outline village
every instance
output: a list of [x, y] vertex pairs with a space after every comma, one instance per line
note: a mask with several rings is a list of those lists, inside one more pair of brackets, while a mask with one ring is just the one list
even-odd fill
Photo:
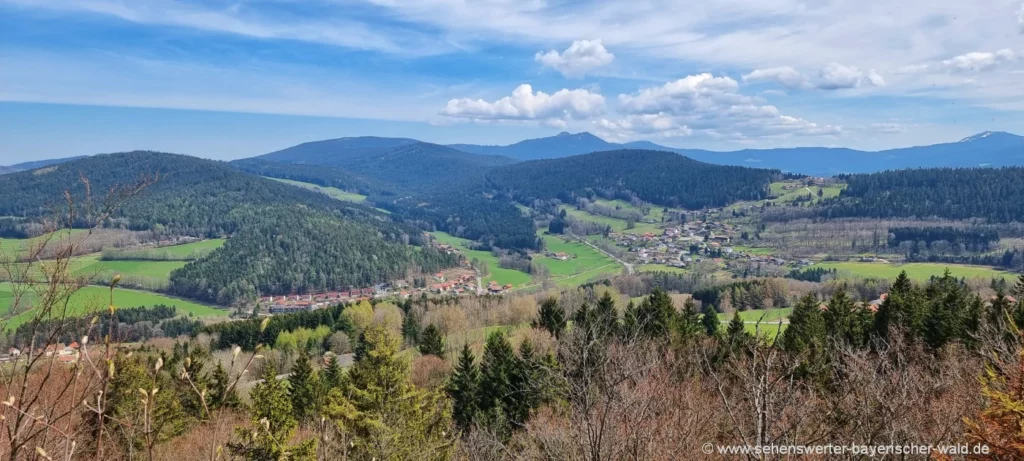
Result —
[[607, 235], [617, 246], [625, 249], [628, 255], [627, 260], [632, 263], [644, 265], [661, 265], [681, 269], [689, 267], [693, 264], [711, 260], [726, 267], [735, 262], [747, 262], [778, 266], [792, 265], [805, 266], [813, 264], [810, 260], [789, 261], [778, 257], [735, 249], [731, 244], [737, 237], [738, 230], [735, 226], [717, 221], [697, 221], [664, 228], [660, 235], [652, 232], [638, 233], [612, 232]]

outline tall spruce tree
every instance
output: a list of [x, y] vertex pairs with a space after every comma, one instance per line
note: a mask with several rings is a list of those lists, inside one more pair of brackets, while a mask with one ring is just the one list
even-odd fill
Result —
[[525, 398], [522, 368], [520, 360], [516, 355], [507, 337], [503, 332], [499, 331], [490, 335], [486, 342], [480, 368], [481, 375], [480, 394], [480, 408], [486, 415], [490, 421], [506, 421], [512, 425], [519, 426], [524, 422], [528, 414], [524, 414], [523, 409], [528, 409], [528, 405], [524, 403]]
[[619, 321], [617, 312], [614, 301], [609, 291], [605, 291], [603, 295], [599, 300], [594, 310], [594, 314], [599, 335], [602, 337], [609, 337], [617, 334], [619, 329]]
[[655, 338], [666, 337], [671, 329], [676, 317], [676, 313], [671, 298], [661, 288], [656, 288], [640, 305], [637, 309], [636, 316], [640, 334], [645, 337], [651, 339]]
[[287, 444], [297, 425], [288, 391], [284, 383], [276, 379], [274, 367], [265, 365], [261, 383], [253, 388], [250, 394], [251, 402], [251, 421], [255, 430], [241, 427], [235, 430], [241, 442], [228, 444], [235, 454], [249, 460], [276, 460], [287, 459], [308, 460], [315, 459], [315, 439], [293, 446]]
[[534, 327], [542, 328], [548, 331], [556, 338], [560, 338], [567, 325], [566, 313], [564, 309], [553, 296], [544, 300], [541, 304], [537, 319], [534, 324]]
[[448, 394], [452, 400], [452, 414], [454, 422], [464, 431], [469, 430], [472, 426], [479, 410], [479, 397], [481, 374], [475, 362], [475, 358], [467, 343], [461, 351], [458, 362], [446, 388]]
[[702, 311], [701, 324], [703, 327], [705, 334], [710, 337], [718, 337], [721, 333], [721, 323], [718, 317], [717, 312], [712, 304], [706, 304]]
[[301, 422], [318, 412], [315, 407], [318, 383], [316, 381], [317, 377], [314, 372], [308, 351], [302, 348], [289, 376], [289, 392], [294, 416], [297, 421]]
[[450, 409], [442, 392], [419, 389], [411, 381], [408, 361], [399, 356], [399, 339], [382, 327], [372, 326], [364, 331], [364, 353], [353, 365], [344, 377], [340, 388], [331, 390], [324, 412], [349, 442], [348, 456], [352, 459], [374, 459], [387, 460], [410, 459], [439, 461], [450, 459], [454, 443], [454, 435], [451, 430]]
[[420, 339], [419, 350], [423, 355], [434, 355], [439, 357], [443, 357], [444, 350], [443, 343], [443, 338], [438, 328], [432, 324], [424, 329]]

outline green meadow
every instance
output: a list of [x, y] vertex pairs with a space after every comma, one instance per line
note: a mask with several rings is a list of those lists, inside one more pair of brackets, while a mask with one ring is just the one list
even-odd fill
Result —
[[[175, 306], [181, 314], [191, 314], [197, 317], [211, 317], [228, 316], [228, 311], [195, 302], [155, 293], [128, 289], [114, 288], [114, 302], [115, 307], [122, 308], [160, 305]], [[106, 309], [109, 303], [110, 292], [108, 288], [99, 286], [86, 286], [74, 293], [69, 300], [69, 311], [76, 315], [84, 315]], [[0, 283], [0, 315], [5, 316], [10, 312], [14, 300], [11, 283]], [[23, 312], [6, 321], [5, 328], [12, 329], [31, 318], [31, 312]], [[34, 296], [30, 292], [21, 298], [22, 308], [31, 306]]]
[[501, 285], [510, 284], [517, 288], [531, 282], [531, 275], [516, 270], [500, 268], [498, 265], [498, 258], [488, 251], [470, 250], [468, 246], [468, 240], [453, 236], [439, 231], [431, 233], [437, 241], [451, 245], [462, 251], [468, 261], [476, 259], [483, 263], [487, 266], [489, 275], [483, 278], [484, 283], [492, 280]]
[[0, 238], [0, 249], [2, 257], [11, 259], [15, 258], [24, 252], [33, 245], [36, 245], [45, 239], [49, 238], [51, 245], [67, 238], [81, 235], [87, 232], [85, 229], [72, 229], [70, 230], [62, 230], [46, 236], [40, 236], [27, 239], [22, 239]]
[[563, 205], [559, 209], [565, 210], [566, 214], [578, 220], [596, 223], [609, 226], [615, 232], [623, 233], [642, 234], [648, 232], [659, 235], [664, 231], [656, 224], [640, 222], [636, 222], [632, 229], [627, 229], [628, 224], [626, 220], [604, 216], [589, 213], [585, 211], [578, 210], [571, 206]]
[[879, 278], [893, 280], [903, 271], [907, 272], [908, 277], [916, 281], [926, 281], [933, 276], [942, 276], [948, 268], [952, 276], [959, 278], [982, 278], [987, 279], [1002, 278], [1013, 282], [1019, 275], [985, 266], [979, 266], [939, 263], [918, 263], [896, 264], [869, 262], [822, 262], [810, 267], [820, 267], [826, 269], [837, 269], [840, 276], [849, 276], [863, 278]]
[[537, 263], [547, 267], [552, 279], [560, 286], [573, 286], [581, 284], [598, 277], [614, 275], [621, 273], [623, 267], [613, 259], [590, 246], [577, 241], [569, 241], [554, 235], [541, 234], [548, 252], [555, 253], [565, 253], [571, 256], [568, 260], [561, 260], [540, 255], [533, 258]]
[[308, 189], [324, 193], [331, 197], [340, 200], [362, 203], [366, 200], [367, 196], [356, 193], [346, 191], [333, 187], [329, 187], [303, 182], [285, 179], [275, 178], [268, 178], [273, 180]]

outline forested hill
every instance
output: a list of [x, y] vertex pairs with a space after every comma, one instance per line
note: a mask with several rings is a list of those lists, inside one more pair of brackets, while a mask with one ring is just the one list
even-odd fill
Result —
[[0, 176], [0, 215], [33, 218], [51, 213], [53, 204], [61, 200], [62, 192], [69, 189], [78, 200], [84, 200], [85, 188], [79, 177], [88, 178], [94, 199], [100, 199], [113, 188], [134, 183], [141, 175], [158, 176], [157, 181], [121, 207], [114, 216], [117, 224], [136, 230], [160, 229], [173, 233], [198, 236], [218, 236], [234, 232], [236, 224], [231, 217], [231, 211], [245, 204], [271, 205], [275, 204], [302, 205], [360, 219], [380, 219], [379, 214], [366, 207], [334, 200], [322, 194], [238, 171], [226, 163], [173, 154], [137, 151], [132, 152], [98, 155], [39, 169]]
[[616, 150], [556, 159], [525, 162], [494, 169], [487, 177], [489, 186], [523, 200], [554, 198], [570, 201], [576, 196], [598, 194], [606, 196], [634, 196], [657, 205], [678, 206], [694, 209], [726, 205], [734, 201], [763, 199], [767, 194], [770, 182], [781, 175], [779, 171], [707, 164], [668, 152], [641, 150]]
[[444, 146], [400, 138], [344, 138], [333, 140], [311, 142], [257, 157], [257, 159], [289, 163], [320, 165], [335, 167], [385, 184], [414, 190], [446, 184], [453, 180], [469, 177], [480, 177], [492, 167], [514, 163], [513, 159], [500, 156], [472, 154]]
[[454, 266], [458, 263], [456, 255], [447, 255], [430, 248], [415, 249], [401, 243], [402, 234], [388, 233], [364, 223], [336, 219], [328, 214], [285, 206], [253, 207], [246, 206], [234, 211], [230, 218], [241, 223], [239, 231], [220, 248], [201, 260], [191, 263], [172, 273], [170, 291], [179, 295], [228, 305], [240, 300], [253, 300], [257, 295], [319, 292], [363, 287], [404, 277], [411, 270], [433, 273], [442, 268]]
[[866, 217], [879, 218], [902, 217], [940, 217], [950, 219], [982, 218], [997, 222], [1024, 221], [1024, 167], [1006, 167], [1002, 168], [952, 168], [897, 170], [868, 174], [849, 175], [840, 177], [849, 184], [841, 195], [825, 204], [824, 212], [833, 217]]
[[333, 187], [343, 190], [357, 192], [367, 195], [381, 188], [377, 184], [371, 185], [370, 181], [355, 174], [338, 168], [320, 165], [286, 163], [254, 158], [231, 161], [230, 165], [242, 171], [256, 175], [310, 183], [326, 187]]

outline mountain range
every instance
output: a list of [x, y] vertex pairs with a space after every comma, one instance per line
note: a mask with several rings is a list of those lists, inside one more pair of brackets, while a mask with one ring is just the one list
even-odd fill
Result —
[[818, 176], [828, 176], [846, 173], [867, 173], [892, 169], [950, 167], [975, 167], [1024, 165], [1024, 138], [1010, 133], [987, 131], [950, 143], [875, 151], [863, 151], [845, 148], [811, 147], [756, 149], [722, 152], [697, 149], [673, 148], [646, 141], [639, 141], [621, 144], [609, 142], [587, 132], [573, 134], [564, 133], [551, 137], [526, 140], [506, 146], [490, 146], [459, 144], [449, 146], [468, 152], [492, 155], [501, 155], [523, 160], [555, 158], [583, 154], [591, 152], [624, 149], [658, 150], [675, 152], [699, 161], [716, 164], [776, 169], [789, 172]]
[[[951, 167], [992, 167], [1024, 165], [1024, 137], [1004, 132], [986, 131], [954, 142], [875, 151], [865, 151], [845, 148], [805, 147], [762, 149], [748, 149], [724, 152], [663, 146], [649, 141], [622, 143], [608, 142], [588, 132], [559, 134], [555, 136], [525, 140], [510, 145], [434, 144], [408, 138], [351, 137], [304, 143], [279, 151], [257, 156], [256, 159], [295, 164], [321, 165], [344, 169], [362, 177], [400, 183], [421, 181], [425, 175], [443, 181], [476, 174], [476, 170], [487, 169], [520, 161], [559, 158], [594, 152], [627, 149], [654, 150], [674, 152], [699, 161], [716, 164], [765, 168], [817, 176], [828, 176], [847, 173], [867, 173], [893, 169]], [[0, 168], [0, 174], [32, 169], [78, 158], [74, 157], [24, 163]]]

